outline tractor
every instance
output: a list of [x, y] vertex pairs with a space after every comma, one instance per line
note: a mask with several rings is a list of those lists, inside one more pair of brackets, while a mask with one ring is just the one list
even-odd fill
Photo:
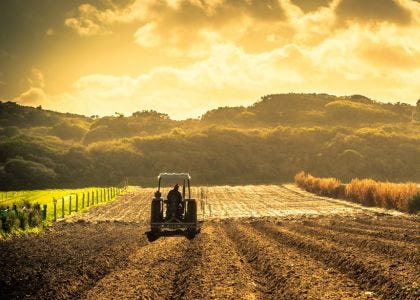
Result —
[[[198, 232], [199, 228], [197, 218], [197, 207], [196, 200], [191, 198], [190, 177], [189, 173], [160, 173], [158, 176], [158, 187], [151, 204], [151, 220], [150, 224], [151, 228], [151, 233], [156, 236], [159, 235], [164, 228], [169, 229], [185, 229], [188, 235], [193, 236]], [[163, 199], [161, 191], [163, 184], [175, 184], [182, 183], [182, 199], [180, 199], [179, 203], [174, 203], [173, 199]], [[188, 193], [188, 197], [186, 197], [186, 189]]]

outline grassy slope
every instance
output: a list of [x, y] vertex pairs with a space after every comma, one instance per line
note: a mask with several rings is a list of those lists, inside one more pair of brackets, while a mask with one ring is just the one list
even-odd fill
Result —
[[[65, 201], [64, 208], [64, 212], [66, 216], [69, 214], [69, 196], [72, 196], [72, 212], [76, 209], [75, 197], [78, 195], [78, 210], [82, 211], [82, 200], [83, 192], [85, 195], [85, 209], [87, 206], [87, 193], [93, 194], [92, 192], [96, 193], [96, 191], [100, 192], [104, 188], [93, 187], [88, 188], [78, 189], [55, 189], [35, 190], [0, 192], [0, 207], [10, 207], [14, 204], [21, 206], [24, 200], [28, 201], [32, 204], [39, 203], [43, 208], [43, 205], [47, 205], [47, 223], [53, 220], [54, 215], [53, 212], [53, 199], [57, 199], [57, 218], [61, 218], [62, 210], [62, 203], [61, 199], [64, 197]], [[95, 204], [97, 203], [95, 193]], [[90, 198], [91, 202], [92, 198]]]

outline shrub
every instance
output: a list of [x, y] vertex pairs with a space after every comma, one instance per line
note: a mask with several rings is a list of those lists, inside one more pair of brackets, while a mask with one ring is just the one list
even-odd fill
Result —
[[51, 129], [50, 133], [62, 139], [67, 140], [79, 140], [86, 134], [87, 130], [84, 128], [80, 126], [63, 121], [62, 122], [56, 125]]
[[15, 184], [20, 187], [38, 187], [47, 186], [53, 182], [56, 178], [56, 174], [54, 170], [40, 163], [32, 161], [20, 159], [11, 159], [6, 162], [4, 169], [7, 176], [11, 176], [13, 179]]
[[408, 200], [408, 212], [411, 213], [418, 213], [420, 210], [420, 192], [418, 193]]
[[28, 220], [30, 228], [31, 227], [38, 227], [42, 225], [41, 209], [39, 204], [37, 203], [31, 207], [33, 208], [29, 210], [29, 215], [28, 213], [29, 220]]
[[1, 207], [0, 226], [0, 231], [6, 233], [10, 233], [20, 228], [20, 229], [24, 230], [28, 227], [38, 227], [42, 225], [42, 220], [40, 208], [39, 204], [36, 204], [30, 207], [26, 202], [26, 206], [22, 206], [22, 208], [17, 208], [16, 206], [12, 209]]
[[19, 227], [20, 223], [19, 219], [17, 216], [17, 215], [16, 211], [12, 210], [9, 210], [7, 213], [6, 217], [3, 221], [3, 230], [6, 232], [11, 232]]
[[29, 212], [29, 226], [32, 227], [38, 227], [42, 225], [42, 221], [40, 213], [38, 210], [37, 210], [34, 209]]
[[25, 208], [23, 208], [17, 211], [17, 215], [19, 220], [19, 224], [20, 228], [24, 230], [29, 224], [29, 213], [27, 209]]

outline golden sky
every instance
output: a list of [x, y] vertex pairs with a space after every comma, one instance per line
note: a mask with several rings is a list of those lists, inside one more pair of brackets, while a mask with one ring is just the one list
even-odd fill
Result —
[[153, 109], [179, 119], [198, 116], [207, 110], [221, 106], [249, 105], [265, 94], [297, 92], [343, 95], [362, 94], [380, 101], [415, 103], [420, 97], [420, 2], [412, 0], [152, 0], [40, 0], [34, 1], [16, 0], [0, 1], [0, 99], [61, 111], [85, 114], [111, 115], [118, 112], [128, 115], [135, 111]]

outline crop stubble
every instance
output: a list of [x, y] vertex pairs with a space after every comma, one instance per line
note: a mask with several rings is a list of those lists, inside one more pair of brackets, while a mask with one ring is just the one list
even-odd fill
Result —
[[200, 233], [192, 240], [181, 234], [167, 234], [157, 239], [147, 239], [150, 200], [154, 189], [134, 189], [114, 202], [91, 208], [87, 213], [76, 215], [65, 222], [61, 222], [38, 235], [31, 235], [0, 242], [0, 298], [72, 298], [95, 299], [101, 298], [156, 299], [419, 299], [420, 256], [419, 252], [420, 234], [418, 218], [394, 212], [390, 214], [380, 209], [371, 209], [347, 202], [310, 195], [291, 185], [281, 186], [267, 186], [211, 187], [193, 188], [193, 194], [206, 205], [206, 216]]

